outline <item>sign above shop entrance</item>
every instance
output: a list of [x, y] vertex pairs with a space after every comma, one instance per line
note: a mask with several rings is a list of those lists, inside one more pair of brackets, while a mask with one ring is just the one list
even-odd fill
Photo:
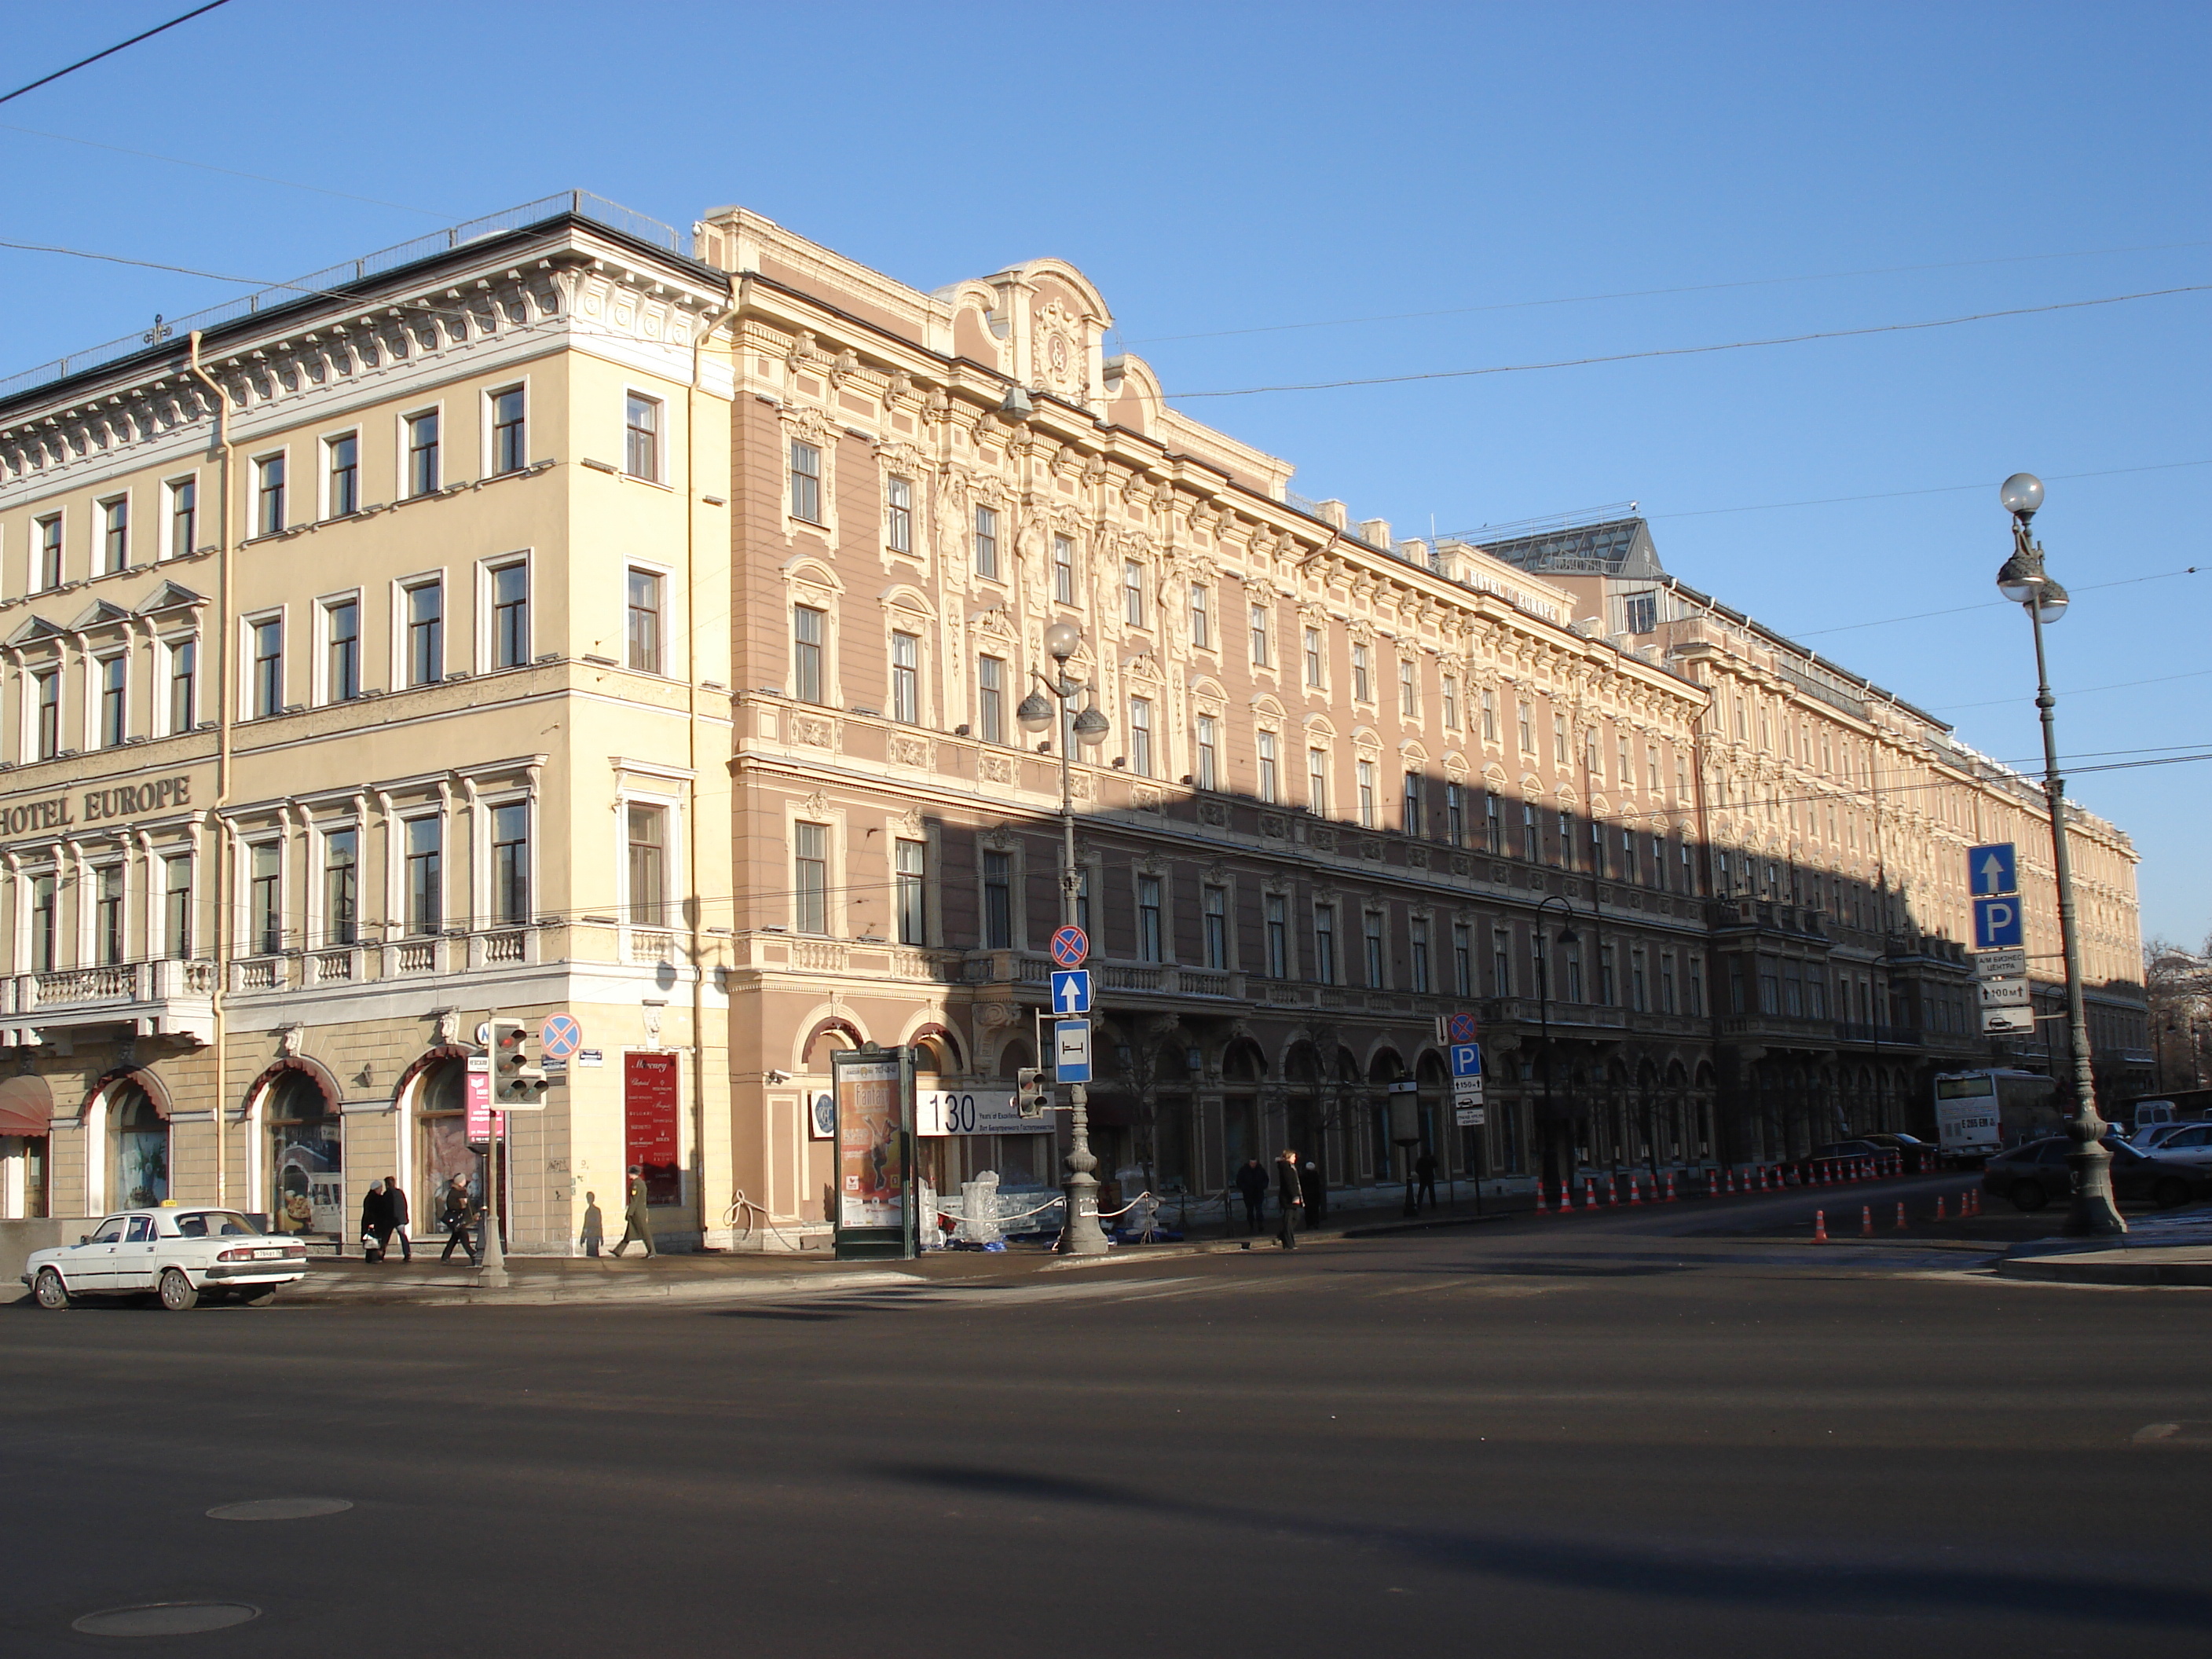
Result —
[[90, 824], [131, 820], [193, 806], [193, 778], [188, 774], [171, 774], [143, 781], [106, 784], [100, 787], [60, 792], [32, 799], [0, 804], [0, 836], [14, 837], [36, 833], [76, 829]]

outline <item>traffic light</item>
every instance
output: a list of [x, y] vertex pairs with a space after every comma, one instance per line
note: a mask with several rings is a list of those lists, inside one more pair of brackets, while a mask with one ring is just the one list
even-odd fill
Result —
[[496, 1018], [489, 1021], [493, 1060], [493, 1109], [502, 1109], [534, 1105], [550, 1085], [545, 1073], [534, 1060], [528, 1048], [530, 1031], [523, 1022]]
[[1037, 1068], [1020, 1068], [1017, 1074], [1016, 1103], [1018, 1114], [1023, 1118], [1037, 1118], [1045, 1115], [1051, 1107], [1051, 1086], [1043, 1070]]

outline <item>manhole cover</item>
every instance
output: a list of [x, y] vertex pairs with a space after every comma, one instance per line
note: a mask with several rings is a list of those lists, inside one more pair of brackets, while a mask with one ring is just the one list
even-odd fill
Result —
[[262, 1616], [259, 1607], [239, 1601], [204, 1601], [200, 1602], [164, 1602], [109, 1609], [86, 1614], [72, 1621], [71, 1629], [82, 1633], [117, 1637], [149, 1637], [204, 1633], [242, 1625]]
[[353, 1508], [351, 1501], [325, 1498], [287, 1498], [246, 1501], [219, 1506], [206, 1511], [210, 1517], [225, 1521], [280, 1521], [308, 1518], [339, 1513]]

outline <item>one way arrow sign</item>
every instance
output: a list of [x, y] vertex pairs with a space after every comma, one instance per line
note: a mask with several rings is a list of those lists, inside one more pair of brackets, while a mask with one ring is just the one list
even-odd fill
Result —
[[2015, 845], [2012, 843], [1996, 843], [1971, 848], [1968, 855], [1971, 892], [1977, 896], [1992, 896], [2018, 892]]

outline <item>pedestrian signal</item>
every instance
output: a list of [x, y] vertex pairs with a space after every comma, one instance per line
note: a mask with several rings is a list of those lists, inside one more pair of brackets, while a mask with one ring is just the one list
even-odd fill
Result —
[[1016, 1099], [1018, 1114], [1022, 1118], [1036, 1118], [1043, 1116], [1050, 1109], [1051, 1098], [1050, 1086], [1042, 1070], [1038, 1068], [1022, 1068], [1018, 1070]]
[[493, 1103], [495, 1109], [526, 1108], [537, 1104], [550, 1083], [545, 1073], [535, 1061], [529, 1049], [530, 1030], [523, 1022], [495, 1018], [489, 1022], [493, 1060]]

